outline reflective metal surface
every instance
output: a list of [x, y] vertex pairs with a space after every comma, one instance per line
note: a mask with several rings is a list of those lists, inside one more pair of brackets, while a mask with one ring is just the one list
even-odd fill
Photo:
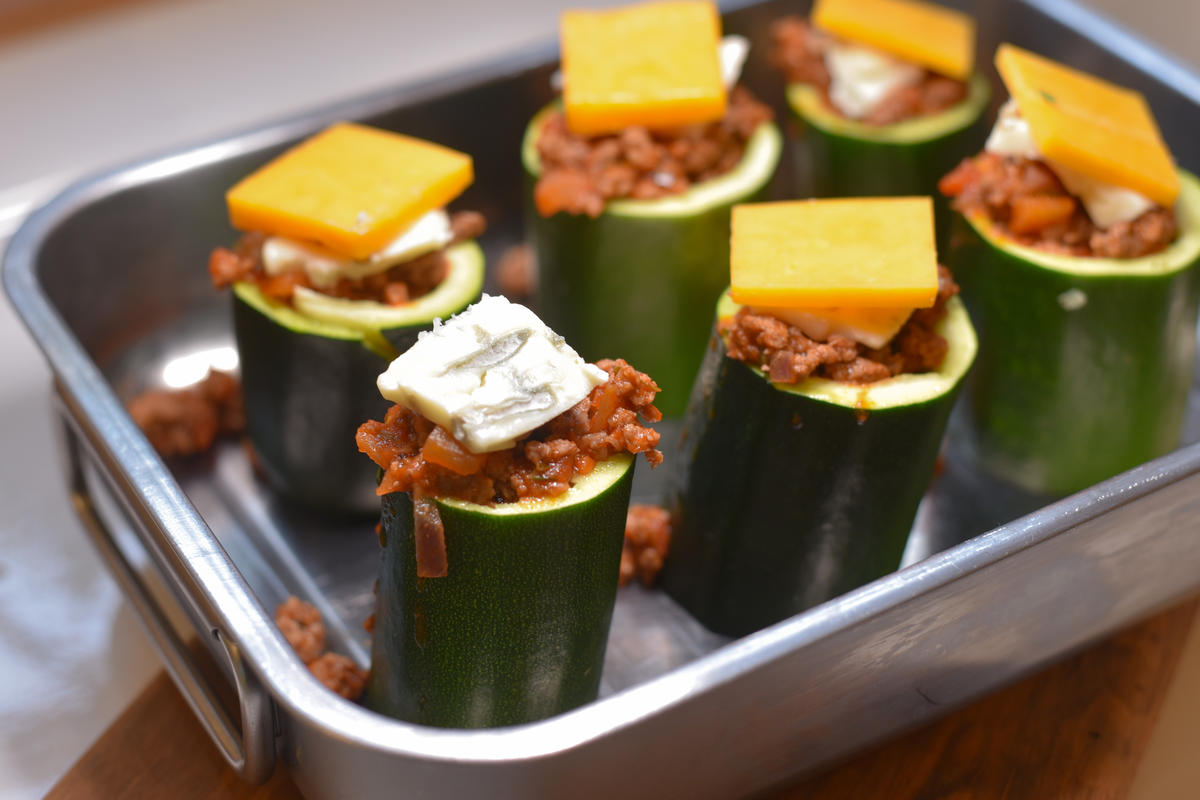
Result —
[[[222, 202], [224, 188], [291, 142], [339, 118], [353, 118], [433, 139], [475, 154], [478, 180], [460, 202], [487, 214], [492, 226], [483, 242], [492, 261], [521, 236], [519, 140], [526, 119], [549, 98], [551, 46], [508, 63], [355, 101], [286, 123], [108, 173], [73, 186], [32, 217], [15, 236], [5, 257], [5, 288], [47, 357], [75, 427], [87, 443], [78, 497], [93, 497], [105, 524], [136, 536], [241, 690], [247, 779], [260, 779], [270, 767], [270, 735], [303, 791], [314, 797], [413, 795], [721, 796], [760, 789], [946, 711], [1200, 587], [1200, 447], [1191, 446], [1056, 504], [1021, 494], [972, 471], [968, 458], [953, 448], [917, 519], [906, 569], [735, 643], [708, 634], [660, 593], [633, 588], [620, 593], [600, 701], [557, 718], [509, 729], [470, 732], [424, 729], [374, 715], [323, 690], [291, 652], [272, 624], [270, 609], [291, 592], [315, 602], [327, 618], [332, 646], [365, 662], [363, 619], [369, 612], [378, 550], [370, 521], [333, 521], [288, 506], [257, 482], [239, 444], [168, 470], [124, 413], [120, 400], [171, 379], [168, 364], [231, 344], [228, 298], [213, 293], [203, 266], [210, 247], [231, 240]], [[1182, 165], [1200, 166], [1196, 78], [1065, 2], [979, 4], [983, 53], [1003, 39], [1037, 49], [1146, 92]], [[769, 21], [797, 7], [775, 1], [730, 12], [726, 28], [763, 42]], [[754, 53], [745, 78], [765, 98], [782, 98], [761, 46]], [[657, 476], [643, 469], [635, 493], [653, 500]], [[216, 721], [214, 731], [236, 763], [235, 735]], [[180, 688], [202, 695], [181, 670]], [[1194, 403], [1189, 442], [1200, 432]], [[274, 704], [258, 703], [257, 686]], [[1035, 10], [1042, 5], [1068, 24]]]

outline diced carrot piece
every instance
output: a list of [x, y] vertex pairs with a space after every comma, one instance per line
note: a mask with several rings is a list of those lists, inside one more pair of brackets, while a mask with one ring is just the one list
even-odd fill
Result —
[[609, 420], [618, 405], [617, 391], [612, 387], [614, 382], [610, 380], [600, 388], [595, 401], [594, 409], [589, 421], [589, 430], [593, 433], [605, 430]]
[[1075, 200], [1069, 196], [1059, 195], [1028, 195], [1015, 198], [1012, 202], [1012, 214], [1008, 226], [1014, 233], [1023, 234], [1033, 233], [1068, 220], [1075, 210]]
[[972, 159], [965, 159], [950, 172], [941, 178], [938, 183], [938, 190], [945, 197], [957, 197], [972, 183], [978, 178], [979, 171]]
[[307, 281], [302, 273], [292, 271], [264, 277], [259, 283], [260, 290], [267, 296], [280, 301], [285, 301], [291, 298], [297, 286], [307, 286]]
[[476, 454], [469, 451], [442, 427], [438, 425], [426, 440], [422, 448], [422, 455], [426, 461], [443, 467], [463, 476], [475, 474], [482, 469], [486, 460], [486, 454]]
[[604, 208], [604, 198], [598, 193], [587, 175], [577, 170], [554, 170], [536, 183], [534, 191], [534, 201], [539, 214], [544, 217], [549, 217], [561, 211], [575, 212], [582, 211], [592, 217], [600, 216]]

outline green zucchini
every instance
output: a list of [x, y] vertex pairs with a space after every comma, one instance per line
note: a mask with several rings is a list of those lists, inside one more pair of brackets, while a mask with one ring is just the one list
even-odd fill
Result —
[[406, 492], [383, 496], [383, 548], [370, 675], [365, 696], [365, 705], [382, 713], [419, 724], [441, 727], [479, 728], [518, 724], [554, 715], [591, 701], [597, 696], [615, 595], [634, 465], [630, 454], [618, 454], [578, 480], [566, 494], [550, 499], [483, 506], [456, 500], [437, 500], [445, 531], [449, 574], [440, 578], [417, 578], [412, 501]]
[[566, 338], [587, 361], [620, 356], [655, 379], [662, 389], [657, 406], [667, 416], [681, 416], [686, 405], [687, 393], [702, 358], [710, 324], [710, 308], [728, 282], [730, 211], [733, 205], [764, 198], [782, 152], [782, 137], [775, 124], [762, 124], [749, 141], [742, 161], [732, 172], [697, 185], [681, 195], [651, 200], [612, 200], [598, 218], [560, 213], [545, 219], [533, 207], [532, 192], [541, 170], [536, 141], [551, 106], [534, 117], [526, 131], [522, 152], [528, 185], [526, 219], [527, 234], [537, 254], [539, 275], [538, 312], [548, 325]]
[[[949, 351], [939, 371], [899, 376], [865, 386], [812, 377], [795, 385], [772, 384], [762, 371], [727, 357], [723, 338], [715, 332], [692, 394], [669, 499], [673, 526], [671, 550], [662, 574], [662, 587], [710, 630], [735, 637], [747, 634], [897, 569], [918, 505], [929, 484], [949, 413], [977, 348], [974, 330], [961, 302], [953, 298], [937, 331], [949, 341]], [[739, 307], [724, 295], [717, 308], [718, 319], [732, 316]]]
[[940, 234], [950, 222], [949, 204], [935, 191], [940, 178], [966, 156], [978, 151], [986, 134], [982, 120], [992, 92], [986, 78], [976, 73], [969, 81], [968, 97], [947, 111], [889, 125], [871, 125], [844, 118], [829, 109], [821, 92], [809, 84], [789, 83], [786, 92], [789, 106], [799, 124], [799, 135], [792, 140], [799, 196], [818, 197], [912, 196], [932, 194], [935, 198], [935, 228]]
[[1053, 496], [1072, 493], [1174, 449], [1179, 444], [1196, 353], [1196, 327], [1200, 277], [1200, 181], [1181, 170], [1181, 191], [1177, 206], [1181, 234], [1166, 251], [1142, 258], [1121, 260], [1057, 255], [1015, 244], [991, 228], [985, 219], [959, 217], [948, 259], [981, 332], [982, 343], [978, 363], [966, 391], [970, 451], [990, 471], [1028, 490]]
[[263, 471], [270, 483], [285, 495], [308, 506], [335, 511], [375, 512], [379, 503], [374, 493], [376, 469], [355, 448], [355, 431], [364, 419], [381, 418], [389, 405], [379, 394], [374, 382], [393, 357], [413, 344], [418, 333], [429, 328], [433, 319], [453, 314], [480, 298], [484, 272], [484, 254], [474, 242], [464, 242], [449, 249], [451, 268], [441, 286], [408, 306], [393, 308], [374, 303], [351, 301], [310, 293], [296, 299], [304, 311], [268, 299], [250, 282], [234, 284], [234, 326], [240, 361], [247, 431]]

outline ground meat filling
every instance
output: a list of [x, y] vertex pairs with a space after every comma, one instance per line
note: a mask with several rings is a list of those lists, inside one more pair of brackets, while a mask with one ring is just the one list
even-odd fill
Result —
[[618, 452], [644, 453], [651, 466], [662, 462], [658, 432], [641, 424], [662, 419], [652, 400], [659, 390], [654, 381], [622, 360], [602, 360], [596, 364], [611, 376], [575, 406], [530, 433], [510, 449], [482, 454], [471, 453], [444, 429], [404, 406], [394, 404], [382, 422], [370, 420], [358, 428], [357, 446], [385, 471], [377, 494], [417, 490], [424, 497], [451, 497], [483, 505], [549, 497], [567, 492], [574, 477], [589, 474], [596, 462], [606, 460]]
[[984, 215], [1004, 234], [1020, 244], [1064, 255], [1120, 258], [1135, 258], [1159, 252], [1168, 247], [1178, 234], [1177, 218], [1173, 210], [1157, 205], [1133, 220], [1099, 228], [1092, 222], [1081, 203], [1067, 191], [1055, 174], [1040, 160], [986, 153], [965, 160], [938, 183], [943, 195], [954, 198], [953, 207], [965, 215]]
[[933, 307], [916, 310], [900, 330], [884, 348], [873, 349], [838, 334], [832, 334], [827, 342], [819, 342], [804, 335], [799, 329], [770, 316], [752, 313], [748, 308], [742, 308], [733, 318], [721, 320], [717, 327], [725, 339], [728, 356], [765, 370], [773, 382], [791, 384], [813, 376], [854, 384], [867, 384], [902, 374], [934, 371], [940, 367], [948, 350], [948, 342], [934, 330], [946, 313], [946, 302], [960, 291], [946, 267], [939, 266], [938, 293]]
[[212, 370], [205, 379], [195, 385], [175, 390], [150, 390], [135, 397], [126, 405], [129, 414], [159, 454], [165, 457], [192, 455], [211, 448], [219, 435], [240, 433], [245, 426], [240, 383], [235, 376]]
[[[829, 36], [813, 29], [804, 18], [791, 16], [777, 21], [771, 25], [769, 58], [772, 66], [783, 74], [788, 82], [809, 84], [820, 91], [828, 108], [839, 116], [846, 116], [829, 98], [830, 77], [824, 58], [824, 49], [833, 39]], [[967, 84], [926, 69], [919, 83], [897, 88], [881, 100], [860, 122], [873, 125], [887, 125], [944, 111], [962, 102], [968, 95]]]
[[422, 500], [435, 497], [455, 498], [484, 505], [558, 496], [569, 489], [574, 478], [590, 473], [596, 464], [620, 452], [642, 453], [653, 467], [662, 462], [662, 455], [656, 448], [661, 434], [643, 424], [660, 421], [662, 415], [652, 403], [660, 387], [648, 376], [619, 359], [596, 362], [609, 374], [609, 380], [593, 389], [583, 400], [518, 441], [511, 449], [481, 454], [471, 453], [446, 430], [400, 404], [391, 406], [383, 422], [372, 420], [361, 425], [356, 436], [359, 449], [384, 470], [377, 493], [411, 492], [414, 497], [415, 522], [418, 532], [418, 576], [439, 577], [447, 574], [443, 531], [436, 504]]
[[[248, 233], [241, 238], [233, 249], [217, 248], [210, 254], [209, 269], [214, 286], [219, 289], [240, 281], [252, 281], [266, 296], [287, 303], [297, 287], [310, 288], [330, 296], [354, 300], [368, 300], [391, 306], [400, 306], [416, 300], [435, 289], [445, 278], [450, 266], [444, 248], [396, 265], [385, 271], [357, 279], [343, 279], [331, 287], [313, 287], [304, 269], [294, 269], [273, 275], [267, 274], [262, 265], [261, 252], [266, 236], [260, 233]], [[478, 212], [462, 211], [451, 215], [451, 226], [454, 237], [452, 244], [476, 238], [486, 230], [486, 220]]]
[[331, 652], [327, 652], [307, 665], [310, 671], [319, 682], [336, 694], [348, 700], [357, 700], [363, 692], [368, 673], [347, 656]]
[[275, 617], [276, 625], [302, 662], [309, 664], [321, 656], [326, 651], [326, 633], [320, 613], [313, 605], [304, 602], [295, 596], [290, 596], [277, 608]]
[[326, 651], [326, 633], [320, 613], [314, 606], [290, 595], [276, 610], [275, 620], [278, 627], [297, 655], [315, 677], [327, 688], [346, 699], [354, 700], [361, 696], [368, 673], [346, 656]]
[[668, 553], [671, 534], [669, 514], [665, 509], [657, 506], [633, 503], [628, 510], [619, 576], [619, 586], [627, 585], [636, 577], [647, 587], [653, 585]]
[[586, 137], [571, 133], [562, 112], [551, 113], [542, 128], [537, 144], [542, 173], [534, 189], [535, 205], [542, 216], [548, 217], [559, 212], [596, 217], [602, 213], [608, 200], [621, 198], [650, 199], [683, 193], [693, 185], [726, 174], [742, 160], [746, 144], [758, 127], [773, 118], [773, 112], [746, 88], [739, 85], [730, 91], [725, 116], [719, 121], [667, 131], [652, 131], [640, 126], [630, 126], [618, 134]]

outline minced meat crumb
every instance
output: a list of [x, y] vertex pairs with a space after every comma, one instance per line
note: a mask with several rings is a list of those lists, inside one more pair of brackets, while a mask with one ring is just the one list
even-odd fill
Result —
[[301, 600], [295, 596], [289, 596], [276, 610], [275, 621], [277, 626], [297, 655], [306, 665], [314, 661], [326, 650], [326, 633], [320, 613], [314, 606]]
[[915, 310], [909, 319], [885, 347], [874, 349], [838, 334], [831, 335], [826, 343], [813, 340], [798, 329], [772, 316], [753, 313], [745, 306], [732, 318], [719, 321], [718, 328], [724, 337], [729, 357], [763, 368], [774, 383], [794, 383], [813, 375], [853, 384], [868, 384], [900, 374], [926, 372], [939, 369], [949, 345], [934, 329], [945, 316], [947, 303], [959, 290], [948, 269], [938, 265], [938, 293], [933, 307]]
[[[297, 287], [311, 288], [330, 296], [353, 300], [368, 300], [391, 306], [400, 306], [416, 300], [433, 290], [445, 279], [449, 264], [444, 248], [393, 266], [388, 270], [358, 279], [343, 279], [331, 287], [313, 287], [306, 272], [299, 268], [272, 275], [267, 274], [262, 266], [261, 253], [266, 236], [260, 233], [246, 233], [232, 249], [218, 247], [210, 254], [209, 269], [214, 286], [219, 289], [240, 281], [253, 282], [266, 296], [287, 303]], [[461, 211], [451, 214], [450, 223], [454, 238], [451, 244], [476, 238], [486, 230], [486, 219], [478, 212]]]
[[1039, 160], [984, 152], [977, 157], [965, 159], [939, 182], [939, 190], [945, 195], [954, 198], [953, 207], [966, 215], [983, 214], [1008, 237], [1023, 245], [1065, 255], [1119, 258], [1136, 258], [1162, 251], [1177, 237], [1178, 227], [1174, 211], [1157, 205], [1131, 221], [1100, 228], [1093, 223], [1080, 202], [1069, 193], [1052, 170]]
[[219, 435], [240, 433], [245, 426], [240, 384], [237, 378], [227, 373], [213, 370], [200, 383], [178, 390], [152, 389], [135, 397], [127, 403], [127, 411], [158, 452], [165, 457], [197, 454], [209, 449]]
[[619, 576], [619, 585], [624, 586], [636, 577], [647, 587], [653, 585], [668, 553], [671, 534], [669, 514], [665, 509], [654, 505], [632, 504], [628, 510]]
[[295, 596], [290, 596], [277, 608], [275, 618], [276, 624], [299, 658], [322, 684], [335, 693], [349, 700], [355, 700], [362, 694], [368, 673], [346, 656], [326, 651], [326, 633], [320, 613], [314, 606], [301, 600]]
[[502, 294], [512, 300], [521, 300], [531, 297], [537, 289], [537, 268], [536, 261], [531, 245], [523, 243], [512, 246], [502, 254], [496, 265], [495, 274], [497, 284]]
[[741, 161], [746, 144], [760, 124], [769, 121], [774, 113], [745, 87], [739, 86], [730, 91], [725, 116], [717, 122], [684, 127], [671, 131], [652, 131], [640, 126], [630, 126], [618, 134], [587, 137], [572, 134], [561, 111], [550, 115], [542, 128], [537, 145], [542, 171], [534, 192], [535, 205], [542, 217], [561, 212], [599, 217], [608, 200], [620, 198], [649, 199], [684, 193], [694, 184], [726, 174]]
[[346, 656], [331, 652], [326, 652], [307, 665], [309, 670], [324, 686], [340, 696], [349, 700], [355, 700], [360, 697], [364, 689], [368, 673]]
[[[839, 116], [846, 116], [829, 98], [830, 77], [825, 63], [824, 50], [833, 40], [829, 35], [816, 30], [801, 16], [789, 16], [776, 21], [770, 28], [769, 60], [773, 67], [782, 73], [788, 82], [809, 84], [821, 92], [827, 107]], [[963, 102], [969, 92], [965, 83], [926, 69], [919, 83], [896, 88], [881, 100], [860, 122], [875, 125], [886, 125], [943, 111]]]

